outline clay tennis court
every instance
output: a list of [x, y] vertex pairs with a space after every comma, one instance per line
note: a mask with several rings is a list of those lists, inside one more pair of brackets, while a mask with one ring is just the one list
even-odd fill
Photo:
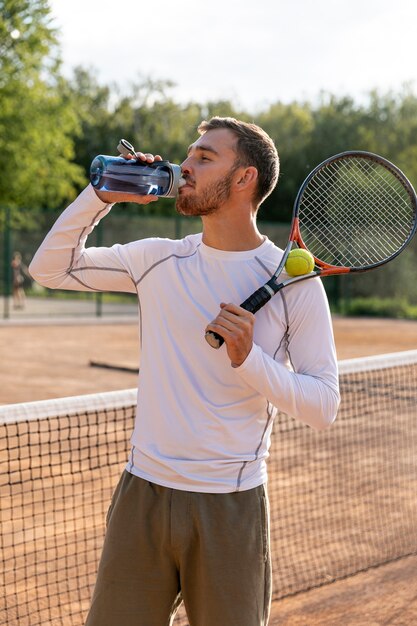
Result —
[[[1, 385], [0, 404], [135, 387], [136, 373], [90, 366], [91, 361], [134, 369], [137, 365], [137, 339], [135, 325], [114, 326], [101, 323], [87, 326], [0, 326], [0, 343], [2, 358], [0, 366]], [[408, 626], [417, 622], [417, 600], [415, 592], [417, 580], [417, 557], [408, 557], [337, 582], [284, 599], [274, 604], [270, 623], [289, 626], [380, 625]], [[336, 318], [334, 323], [339, 359], [413, 349], [417, 348], [417, 322]]]
[[[42, 325], [0, 325], [0, 349], [2, 357], [0, 361], [0, 404], [16, 403], [136, 387], [136, 373], [89, 366], [91, 361], [135, 369], [138, 365], [138, 346], [137, 327], [135, 323], [126, 324], [124, 319], [119, 325], [107, 323], [104, 317], [101, 322], [79, 325], [64, 323], [56, 324], [52, 322]], [[417, 322], [411, 321], [336, 317], [333, 322], [339, 360], [417, 348]]]

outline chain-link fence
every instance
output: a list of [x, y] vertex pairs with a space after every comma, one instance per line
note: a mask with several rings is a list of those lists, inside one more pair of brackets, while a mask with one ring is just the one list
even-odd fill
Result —
[[[20, 210], [20, 224], [30, 224], [24, 227], [13, 224], [8, 208], [0, 208], [0, 237], [2, 254], [0, 254], [0, 317], [9, 318], [72, 316], [100, 316], [136, 314], [137, 306], [135, 297], [128, 294], [119, 294], [72, 292], [46, 289], [36, 284], [25, 271], [38, 247], [56, 219], [60, 212], [42, 211], [36, 213]], [[407, 250], [390, 264], [367, 274], [352, 276], [329, 277], [323, 281], [332, 307], [340, 310], [341, 303], [360, 297], [390, 298], [417, 304], [417, 240], [414, 240]], [[126, 243], [133, 240], [156, 236], [176, 239], [201, 230], [200, 218], [186, 218], [176, 215], [169, 217], [142, 215], [137, 207], [122, 210], [116, 206], [93, 232], [88, 241], [89, 245], [109, 246], [115, 243]], [[13, 294], [13, 277], [12, 258], [17, 251], [21, 255], [23, 272], [23, 287], [25, 298], [23, 306], [16, 304]], [[259, 221], [260, 230], [279, 246], [285, 246], [290, 225]]]

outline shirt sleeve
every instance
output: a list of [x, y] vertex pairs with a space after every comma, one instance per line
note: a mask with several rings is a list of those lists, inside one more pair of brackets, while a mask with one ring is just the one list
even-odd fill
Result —
[[84, 291], [101, 291], [136, 292], [135, 281], [129, 266], [128, 246], [117, 244], [109, 248], [103, 247], [85, 247], [86, 240], [102, 218], [109, 213], [112, 205], [106, 204], [99, 199], [90, 184], [61, 215], [45, 238], [35, 255], [29, 267], [30, 274], [40, 284], [48, 288]]
[[340, 402], [337, 361], [330, 313], [324, 289], [319, 279], [311, 279], [297, 285], [289, 286], [283, 291], [288, 311], [288, 342], [287, 351], [289, 366], [277, 362], [258, 345], [254, 344], [247, 358], [236, 370], [244, 380], [278, 409], [316, 429], [324, 429], [334, 421]]

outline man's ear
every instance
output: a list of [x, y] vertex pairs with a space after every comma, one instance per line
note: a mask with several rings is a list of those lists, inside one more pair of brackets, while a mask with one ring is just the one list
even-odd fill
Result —
[[252, 166], [246, 167], [241, 169], [238, 176], [236, 180], [236, 184], [239, 190], [242, 190], [256, 183], [258, 176], [258, 172], [256, 167]]

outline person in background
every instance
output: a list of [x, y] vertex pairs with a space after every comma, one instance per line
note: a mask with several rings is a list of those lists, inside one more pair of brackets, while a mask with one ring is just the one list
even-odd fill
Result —
[[25, 296], [24, 285], [25, 277], [30, 277], [27, 267], [23, 263], [21, 253], [16, 251], [13, 255], [11, 263], [12, 273], [12, 284], [13, 306], [16, 309], [24, 309], [25, 305]]

